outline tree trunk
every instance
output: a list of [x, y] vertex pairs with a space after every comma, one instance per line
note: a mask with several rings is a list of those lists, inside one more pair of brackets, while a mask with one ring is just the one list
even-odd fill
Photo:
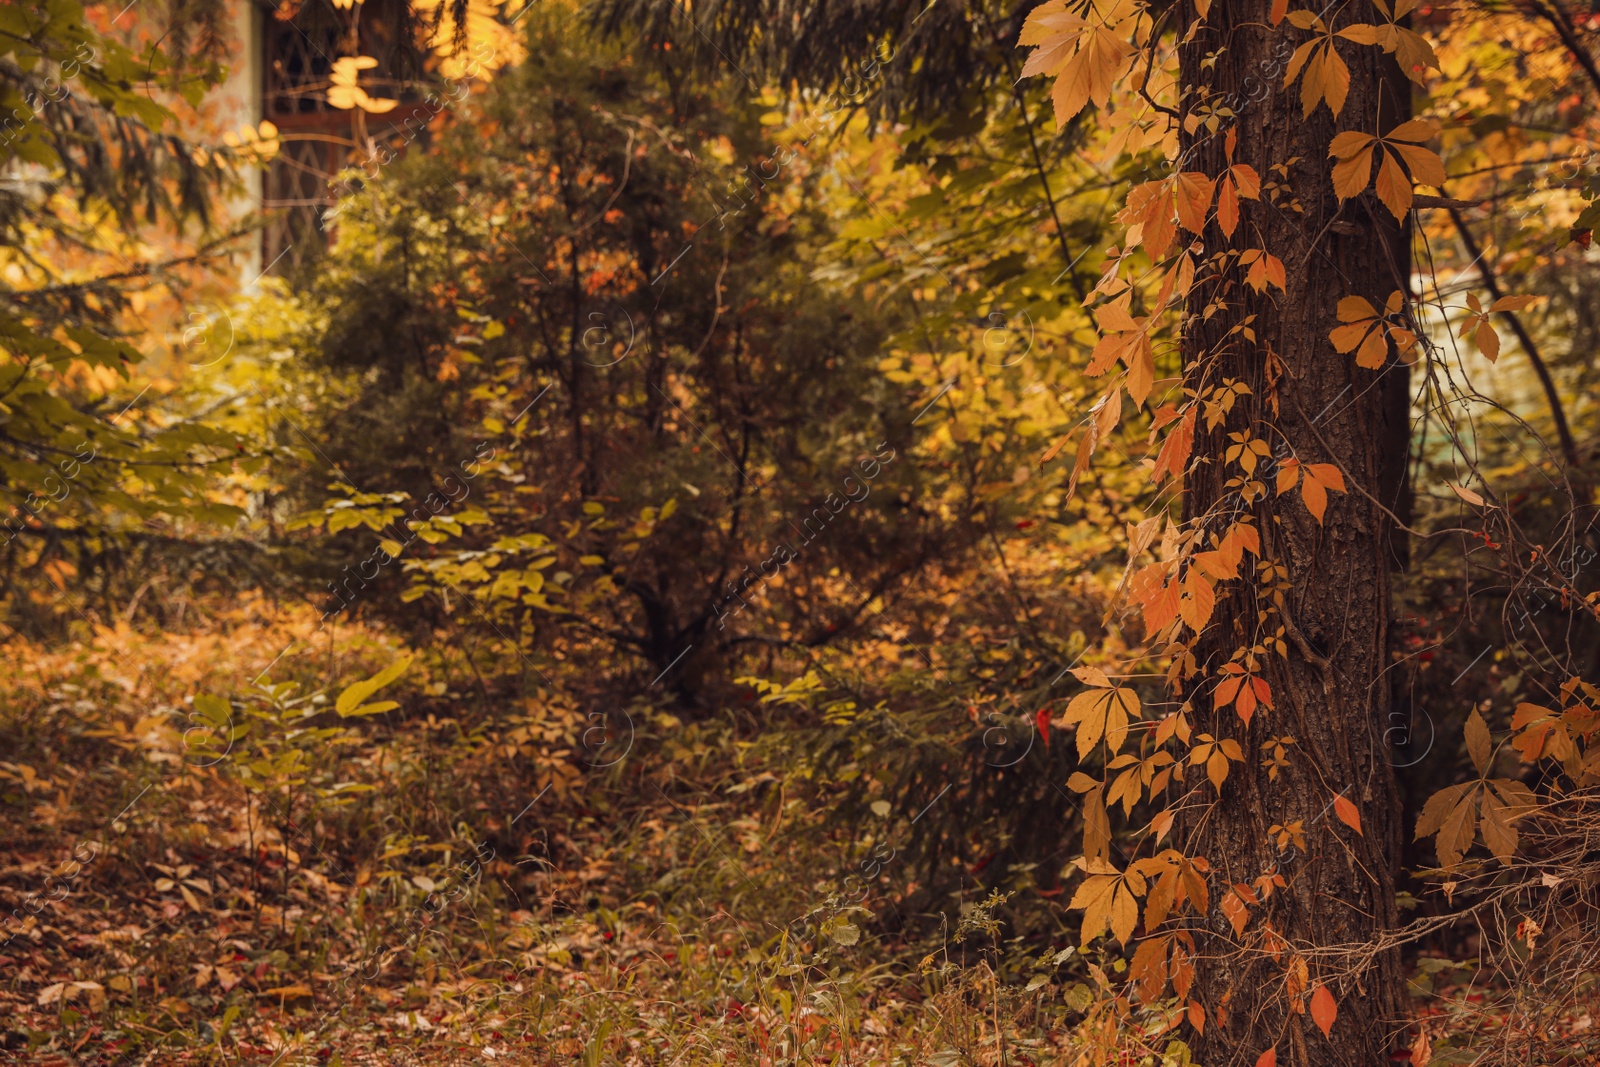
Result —
[[[1185, 386], [1200, 392], [1237, 378], [1252, 389], [1214, 431], [1198, 425], [1183, 507], [1187, 526], [1220, 533], [1241, 515], [1254, 514], [1263, 560], [1287, 568], [1281, 612], [1247, 557], [1241, 579], [1221, 585], [1212, 621], [1193, 649], [1200, 672], [1184, 686], [1196, 730], [1239, 741], [1245, 762], [1233, 763], [1216, 808], [1187, 817], [1185, 851], [1211, 862], [1211, 916], [1195, 933], [1198, 958], [1193, 997], [1208, 1013], [1195, 1057], [1207, 1067], [1254, 1064], [1271, 1047], [1278, 1063], [1351, 1067], [1384, 1063], [1402, 1022], [1403, 990], [1396, 953], [1342, 954], [1396, 925], [1395, 884], [1401, 830], [1393, 771], [1386, 757], [1391, 566], [1404, 555], [1393, 546], [1390, 510], [1405, 500], [1406, 372], [1391, 353], [1387, 371], [1363, 370], [1329, 343], [1339, 298], [1358, 294], [1380, 309], [1394, 290], [1408, 291], [1408, 234], [1369, 191], [1340, 207], [1331, 187], [1329, 145], [1336, 131], [1386, 131], [1409, 114], [1409, 88], [1391, 59], [1374, 47], [1337, 42], [1352, 74], [1348, 97], [1336, 122], [1323, 102], [1305, 119], [1298, 84], [1283, 89], [1285, 58], [1309, 36], [1286, 21], [1271, 27], [1266, 0], [1218, 0], [1179, 56], [1186, 113], [1235, 93], [1236, 162], [1252, 165], [1264, 181], [1262, 201], [1243, 201], [1242, 220], [1230, 241], [1213, 221], [1203, 235], [1205, 250], [1263, 248], [1285, 263], [1288, 291], [1253, 292], [1236, 265], [1208, 284], [1203, 270], [1189, 297], [1183, 354]], [[1265, 643], [1260, 661], [1274, 701], [1245, 726], [1232, 706], [1214, 712], [1211, 691], [1236, 650]], [[1288, 457], [1341, 469], [1347, 492], [1330, 492], [1322, 523], [1311, 515], [1298, 487], [1278, 495], [1275, 462]], [[1254, 472], [1267, 491], [1246, 505], [1228, 481], [1245, 475], [1238, 460], [1227, 460], [1228, 434], [1247, 430], [1275, 453]], [[1225, 168], [1226, 117], [1213, 133], [1202, 124], [1182, 138], [1184, 169], [1219, 176]], [[1314, 1022], [1311, 1007], [1319, 982], [1333, 994], [1338, 1014], [1327, 1038]], [[1240, 933], [1218, 905], [1240, 883], [1248, 915]], [[1262, 745], [1287, 735], [1287, 766], [1270, 779]], [[1271, 827], [1302, 826], [1305, 846], [1282, 849]], [[1272, 201], [1273, 164], [1288, 164], [1289, 196]], [[1359, 811], [1360, 833], [1340, 817], [1333, 800], [1342, 794]], [[1228, 333], [1253, 314], [1254, 344]], [[1286, 884], [1264, 899], [1265, 882], [1276, 871]], [[1192, 3], [1184, 3], [1180, 39], [1195, 19]], [[1227, 303], [1205, 320], [1199, 314], [1220, 297]]]

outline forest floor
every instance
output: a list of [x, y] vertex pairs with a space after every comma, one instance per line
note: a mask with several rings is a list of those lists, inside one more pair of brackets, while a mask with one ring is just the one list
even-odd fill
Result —
[[[322, 681], [372, 674], [398, 654], [393, 640], [355, 626], [322, 633], [309, 616], [250, 601], [229, 609], [207, 604], [207, 623], [191, 635], [98, 628], [92, 639], [53, 648], [14, 641], [0, 684], [0, 899], [7, 917], [0, 957], [0, 1055], [19, 1062], [120, 1067], [157, 1063], [624, 1063], [771, 1062], [788, 1057], [950, 1065], [980, 1059], [1029, 1064], [1056, 1043], [1037, 1008], [1053, 987], [1009, 990], [986, 968], [958, 968], [948, 960], [901, 963], [913, 946], [885, 942], [836, 917], [829, 920], [834, 959], [785, 969], [784, 921], [820, 915], [816, 857], [796, 852], [818, 821], [799, 801], [772, 794], [770, 773], [746, 772], [755, 789], [727, 788], [738, 751], [728, 739], [687, 730], [649, 779], [574, 764], [585, 721], [566, 705], [483, 716], [483, 697], [462, 667], [415, 668], [402, 713], [346, 726], [324, 706], [238, 699], [297, 677], [305, 696]], [[233, 694], [226, 730], [204, 717], [203, 694]]]
[[[189, 634], [101, 628], [80, 643], [45, 647], [14, 640], [0, 684], [0, 903], [7, 918], [0, 950], [0, 1058], [22, 1063], [123, 1067], [152, 1064], [776, 1064], [786, 1062], [900, 1065], [1183, 1064], [1176, 1010], [1145, 1010], [1142, 1032], [1107, 1024], [1126, 963], [1102, 952], [1071, 960], [1075, 921], [1020, 974], [983, 902], [963, 904], [961, 926], [930, 938], [905, 937], [874, 919], [873, 908], [905, 898], [842, 900], [831, 888], [842, 851], [822, 812], [793, 795], [733, 737], [666, 721], [646, 760], [575, 761], [589, 727], [580, 711], [558, 700], [519, 705], [443, 659], [413, 667], [392, 715], [346, 721], [301, 696], [378, 671], [400, 654], [393, 638], [355, 626], [322, 632], [309, 615], [249, 601], [206, 607], [206, 624]], [[1432, 1053], [1464, 1019], [1480, 1030], [1487, 1002], [1469, 970], [1422, 960], [1415, 987], [1437, 1006], [1419, 1048], [1396, 1049], [1396, 1062], [1473, 1062]], [[1587, 1017], [1559, 1021], [1574, 1035], [1589, 1028]]]

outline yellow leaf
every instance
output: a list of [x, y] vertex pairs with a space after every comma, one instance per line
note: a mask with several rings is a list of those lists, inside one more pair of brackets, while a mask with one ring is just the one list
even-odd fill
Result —
[[1326, 508], [1327, 498], [1323, 484], [1308, 476], [1303, 481], [1301, 485], [1302, 498], [1307, 508], [1320, 525]]
[[1395, 156], [1385, 151], [1380, 165], [1376, 186], [1377, 196], [1397, 219], [1403, 222], [1410, 209], [1413, 197], [1412, 183], [1400, 166]]
[[1091, 102], [1103, 108], [1108, 100], [1113, 82], [1122, 74], [1133, 52], [1131, 45], [1110, 28], [1096, 27], [1083, 32], [1076, 50], [1061, 66], [1053, 91], [1057, 127], [1063, 127]]
[[1326, 489], [1339, 492], [1346, 492], [1346, 486], [1342, 473], [1336, 465], [1330, 464], [1310, 464], [1307, 468], [1307, 476], [1317, 479]]
[[1464, 792], [1460, 801], [1445, 817], [1436, 839], [1436, 847], [1441, 865], [1447, 868], [1456, 865], [1472, 843], [1474, 826], [1472, 801], [1470, 792]]
[[1125, 944], [1131, 937], [1137, 925], [1138, 917], [1138, 908], [1134, 897], [1126, 884], [1118, 885], [1112, 906], [1110, 921], [1112, 932], [1118, 941]]
[[1350, 71], [1333, 46], [1332, 39], [1329, 35], [1320, 41], [1305, 66], [1301, 89], [1301, 97], [1304, 116], [1309, 117], [1319, 102], [1325, 100], [1336, 119], [1345, 104], [1350, 83]]
[[1441, 157], [1430, 149], [1415, 145], [1403, 144], [1391, 144], [1389, 147], [1403, 158], [1416, 183], [1441, 188], [1447, 177]]
[[1357, 353], [1356, 363], [1359, 367], [1375, 370], [1382, 368], [1387, 359], [1388, 349], [1383, 330], [1374, 328], [1366, 337]]
[[1339, 29], [1335, 35], [1359, 44], [1368, 45], [1374, 45], [1378, 43], [1380, 35], [1379, 27], [1368, 24], [1356, 24]]
[[1248, 923], [1250, 915], [1249, 910], [1243, 899], [1235, 891], [1230, 890], [1222, 899], [1219, 906], [1233, 927], [1236, 936], [1241, 935]]
[[1068, 705], [1063, 718], [1065, 723], [1078, 723], [1077, 744], [1080, 759], [1085, 758], [1103, 736], [1112, 754], [1120, 748], [1126, 736], [1129, 719], [1138, 717], [1140, 704], [1136, 693], [1131, 689], [1123, 687], [1111, 689], [1094, 689], [1078, 695]]
[[[1291, 56], [1286, 69], [1283, 87], [1286, 88], [1292, 84], [1299, 75], [1317, 43], [1315, 40], [1299, 45]], [[1289, 16], [1291, 23], [1299, 24], [1296, 16], [1311, 14], [1308, 12], [1293, 12]]]
[[1213, 750], [1206, 762], [1206, 772], [1209, 780], [1219, 792], [1228, 775], [1228, 760], [1221, 750], [1218, 748]]
[[1078, 888], [1068, 906], [1072, 909], [1084, 909], [1084, 915], [1080, 931], [1080, 942], [1085, 944], [1097, 937], [1109, 927], [1114, 894], [1120, 880], [1117, 875], [1090, 875]]
[[273, 997], [283, 1000], [305, 998], [309, 998], [313, 996], [311, 988], [303, 984], [295, 984], [262, 990], [256, 995], [262, 997]]
[[411, 655], [404, 655], [382, 671], [370, 678], [355, 682], [342, 691], [336, 701], [335, 710], [342, 716], [350, 716], [370, 696], [378, 690], [396, 680], [409, 666], [412, 661]]
[[1394, 140], [1414, 142], [1428, 141], [1439, 134], [1439, 127], [1431, 122], [1423, 119], [1412, 119], [1397, 126], [1385, 135], [1385, 140]]
[[1141, 333], [1128, 366], [1126, 386], [1129, 397], [1137, 405], [1142, 407], [1154, 383], [1153, 347], [1148, 335]]
[[1018, 39], [1019, 46], [1037, 46], [1030, 55], [1021, 73], [1021, 78], [1056, 73], [1071, 56], [1082, 34], [1090, 26], [1086, 21], [1070, 12], [1064, 0], [1039, 5], [1028, 17]]
[[1365, 189], [1370, 179], [1373, 150], [1370, 136], [1358, 134], [1354, 136], [1363, 140], [1362, 146], [1354, 148], [1346, 154], [1338, 153], [1338, 141], [1346, 134], [1341, 134], [1335, 141], [1335, 150], [1329, 154], [1337, 156], [1340, 161], [1334, 167], [1331, 174], [1334, 190], [1340, 200], [1352, 198]]
[[[1340, 299], [1337, 305], [1337, 316], [1341, 322], [1356, 323], [1377, 318], [1378, 314], [1370, 302], [1359, 296], [1347, 296]], [[1348, 347], [1339, 350], [1349, 351]]]
[[1203, 630], [1214, 610], [1215, 602], [1215, 593], [1213, 585], [1195, 568], [1191, 568], [1185, 578], [1183, 585], [1183, 595], [1179, 605], [1179, 614], [1196, 634]]
[[1109, 679], [1101, 668], [1093, 665], [1072, 669], [1070, 673], [1083, 684], [1101, 688], [1112, 688], [1114, 683]]
[[1108, 812], [1105, 805], [1103, 785], [1096, 783], [1095, 788], [1088, 792], [1084, 799], [1083, 809], [1084, 825], [1084, 854], [1087, 859], [1098, 858], [1103, 861], [1109, 858], [1111, 835]]

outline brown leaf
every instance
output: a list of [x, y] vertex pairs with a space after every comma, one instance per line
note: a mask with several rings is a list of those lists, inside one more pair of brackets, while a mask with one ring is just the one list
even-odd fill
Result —
[[1459, 803], [1447, 814], [1436, 838], [1436, 847], [1441, 865], [1447, 868], [1455, 866], [1471, 846], [1474, 835], [1473, 807], [1471, 792], [1466, 792]]
[[[1491, 755], [1492, 743], [1489, 730], [1485, 721], [1479, 711], [1474, 709], [1469, 716], [1465, 725], [1465, 737], [1469, 755], [1480, 776], [1486, 774]], [[1478, 503], [1482, 504], [1481, 497]]]
[[1485, 843], [1493, 854], [1503, 862], [1509, 862], [1515, 853], [1519, 834], [1506, 817], [1506, 809], [1496, 802], [1490, 790], [1485, 790], [1480, 799], [1480, 828]]

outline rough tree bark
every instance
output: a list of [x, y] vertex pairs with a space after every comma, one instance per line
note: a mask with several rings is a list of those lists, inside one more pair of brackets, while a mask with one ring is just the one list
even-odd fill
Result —
[[[1396, 788], [1386, 752], [1389, 645], [1392, 509], [1404, 496], [1406, 373], [1403, 366], [1376, 373], [1335, 352], [1329, 340], [1340, 297], [1360, 294], [1380, 309], [1393, 290], [1409, 291], [1407, 234], [1370, 192], [1340, 205], [1331, 187], [1329, 143], [1337, 131], [1385, 131], [1409, 115], [1409, 90], [1392, 60], [1376, 48], [1337, 42], [1352, 75], [1348, 98], [1336, 121], [1324, 103], [1305, 119], [1296, 85], [1283, 89], [1283, 59], [1309, 36], [1286, 21], [1270, 26], [1268, 0], [1218, 0], [1179, 55], [1185, 112], [1238, 93], [1236, 162], [1251, 164], [1265, 181], [1282, 178], [1270, 168], [1284, 163], [1298, 204], [1247, 201], [1231, 243], [1213, 221], [1203, 236], [1205, 250], [1264, 248], [1285, 262], [1288, 290], [1259, 296], [1241, 283], [1197, 284], [1190, 295], [1183, 357], [1187, 387], [1203, 389], [1237, 377], [1254, 391], [1215, 432], [1198, 427], [1183, 518], [1219, 532], [1243, 510], [1254, 514], [1264, 558], [1288, 568], [1285, 611], [1261, 623], [1258, 611], [1271, 609], [1271, 592], [1251, 575], [1222, 588], [1211, 624], [1193, 651], [1207, 677], [1185, 687], [1197, 730], [1239, 740], [1246, 762], [1233, 765], [1216, 810], [1189, 820], [1186, 850], [1211, 861], [1211, 925], [1195, 932], [1199, 954], [1194, 996], [1209, 1013], [1195, 1056], [1208, 1067], [1255, 1063], [1271, 1047], [1279, 1063], [1340, 1067], [1384, 1064], [1402, 1017], [1403, 991], [1396, 955], [1379, 953], [1357, 972], [1330, 947], [1362, 943], [1396, 925], [1395, 880], [1401, 831]], [[1279, 453], [1341, 468], [1349, 491], [1330, 494], [1323, 524], [1312, 517], [1297, 490], [1277, 496], [1270, 462], [1263, 478], [1269, 492], [1243, 507], [1225, 482], [1242, 471], [1224, 457], [1229, 433], [1247, 428]], [[1216, 671], [1239, 647], [1272, 639], [1281, 621], [1288, 654], [1263, 657], [1276, 708], [1258, 711], [1247, 729], [1231, 708], [1212, 712], [1210, 694]], [[1249, 884], [1276, 869], [1288, 884], [1251, 909], [1248, 924], [1238, 936], [1215, 904], [1234, 884]], [[1328, 1038], [1292, 1004], [1298, 956], [1313, 987], [1322, 981], [1336, 996], [1338, 1017]], [[1184, 170], [1219, 175], [1225, 168], [1223, 122], [1214, 136], [1203, 125], [1182, 138]], [[1271, 782], [1261, 760], [1263, 741], [1292, 734], [1291, 767]], [[1267, 830], [1299, 820], [1304, 824], [1306, 849], [1281, 852]], [[1360, 812], [1361, 834], [1335, 816], [1334, 795], [1349, 797]], [[1336, 26], [1375, 18], [1364, 5], [1322, 12]], [[1251, 314], [1256, 344], [1228, 332]], [[1196, 19], [1192, 0], [1184, 0], [1180, 40]], [[1204, 322], [1197, 313], [1220, 295], [1227, 306]]]

